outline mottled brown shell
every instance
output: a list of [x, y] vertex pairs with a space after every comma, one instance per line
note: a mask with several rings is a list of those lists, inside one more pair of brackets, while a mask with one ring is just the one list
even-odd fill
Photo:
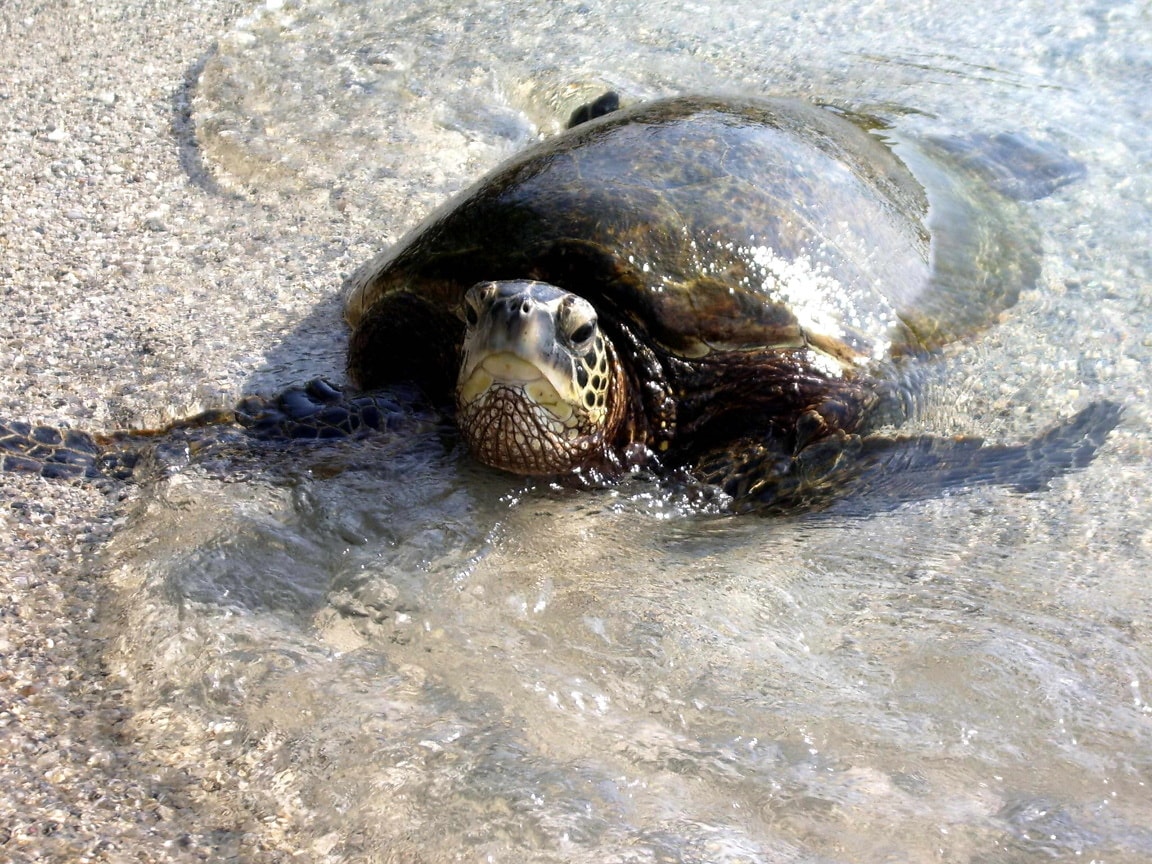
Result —
[[[939, 345], [989, 323], [1035, 275], [1029, 245], [1012, 229], [1006, 201], [907, 145], [891, 145], [875, 133], [876, 122], [789, 100], [751, 101], [681, 98], [641, 105], [577, 127], [529, 150], [490, 174], [354, 276], [345, 316], [355, 331], [349, 369], [362, 384], [371, 385], [382, 376], [373, 366], [384, 347], [357, 331], [381, 302], [401, 292], [446, 322], [468, 287], [481, 280], [529, 278], [545, 280], [590, 299], [603, 316], [625, 318], [642, 339], [685, 358], [757, 348], [812, 346], [844, 367]], [[934, 230], [943, 219], [948, 231]]]

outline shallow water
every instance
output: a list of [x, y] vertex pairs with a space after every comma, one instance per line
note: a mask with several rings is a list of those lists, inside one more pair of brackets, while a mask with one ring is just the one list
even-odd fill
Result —
[[[326, 2], [262, 6], [236, 25], [205, 64], [192, 111], [204, 166], [222, 193], [299, 207], [299, 244], [314, 243], [307, 215], [336, 209], [385, 247], [440, 201], [537, 136], [555, 131], [575, 104], [611, 85], [630, 98], [699, 90], [799, 94], [885, 114], [908, 136], [1011, 130], [1059, 144], [1087, 165], [1086, 178], [1027, 208], [1045, 233], [1044, 279], [989, 333], [950, 350], [922, 424], [931, 430], [1023, 438], [1096, 397], [1125, 402], [1127, 417], [1091, 467], [1035, 495], [973, 490], [863, 518], [840, 512], [773, 520], [704, 513], [642, 478], [614, 490], [574, 491], [529, 484], [474, 466], [450, 433], [421, 428], [399, 441], [349, 442], [330, 451], [252, 452], [228, 473], [193, 468], [155, 485], [107, 557], [122, 599], [110, 663], [132, 680], [142, 715], [176, 712], [166, 734], [229, 750], [259, 811], [319, 858], [412, 861], [1145, 861], [1152, 857], [1152, 584], [1152, 520], [1144, 503], [1149, 478], [1150, 269], [1152, 124], [1152, 14], [1146, 4], [850, 4], [816, 11], [807, 4], [638, 4], [633, 6]], [[302, 322], [299, 337], [272, 348], [254, 378], [310, 369], [295, 357], [320, 349], [319, 367], [340, 363], [308, 340], [318, 321]]]

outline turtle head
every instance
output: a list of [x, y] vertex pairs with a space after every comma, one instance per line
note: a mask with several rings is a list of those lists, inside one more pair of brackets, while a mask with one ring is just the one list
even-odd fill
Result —
[[456, 393], [458, 425], [477, 458], [491, 466], [521, 474], [544, 475], [565, 473], [599, 461], [619, 422], [623, 378], [610, 343], [600, 329], [595, 308], [583, 298], [546, 283], [531, 281], [482, 282], [467, 291], [461, 311], [467, 326]]

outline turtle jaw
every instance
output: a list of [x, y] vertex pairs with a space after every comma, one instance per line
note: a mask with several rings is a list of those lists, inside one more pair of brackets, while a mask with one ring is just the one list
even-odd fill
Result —
[[609, 408], [612, 384], [610, 347], [598, 329], [594, 309], [583, 299], [546, 283], [520, 281], [483, 283], [468, 290], [463, 313], [468, 325], [456, 393], [457, 423], [475, 456], [488, 465], [522, 475], [560, 475], [596, 463], [612, 433]]
[[475, 457], [489, 466], [519, 474], [548, 476], [568, 473], [584, 466], [601, 449], [602, 437], [595, 429], [583, 433], [570, 414], [567, 422], [551, 408], [528, 394], [538, 389], [538, 382], [523, 383], [492, 382], [469, 403], [458, 403], [457, 420]]

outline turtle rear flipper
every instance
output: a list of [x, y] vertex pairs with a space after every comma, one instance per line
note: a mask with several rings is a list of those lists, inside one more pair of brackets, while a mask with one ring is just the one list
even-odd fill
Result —
[[569, 117], [567, 128], [573, 128], [586, 122], [616, 111], [620, 108], [620, 97], [615, 91], [607, 91], [597, 98], [576, 108]]
[[1022, 132], [1004, 132], [993, 135], [976, 133], [965, 136], [935, 136], [928, 141], [963, 167], [980, 176], [1001, 194], [1018, 201], [1037, 200], [1046, 197], [1066, 185], [1083, 179], [1087, 172], [1085, 165], [1054, 143], [1037, 140]]
[[698, 473], [705, 481], [721, 486], [734, 500], [734, 509], [767, 513], [820, 510], [840, 498], [850, 498], [849, 507], [875, 512], [967, 487], [1002, 485], [1021, 493], [1042, 490], [1052, 479], [1086, 466], [1122, 417], [1122, 408], [1115, 403], [1100, 400], [1029, 441], [1019, 444], [990, 444], [980, 437], [894, 436], [836, 434], [816, 440], [793, 455], [784, 454], [761, 442], [746, 442], [740, 454], [730, 448], [721, 453], [711, 454], [698, 464]]

